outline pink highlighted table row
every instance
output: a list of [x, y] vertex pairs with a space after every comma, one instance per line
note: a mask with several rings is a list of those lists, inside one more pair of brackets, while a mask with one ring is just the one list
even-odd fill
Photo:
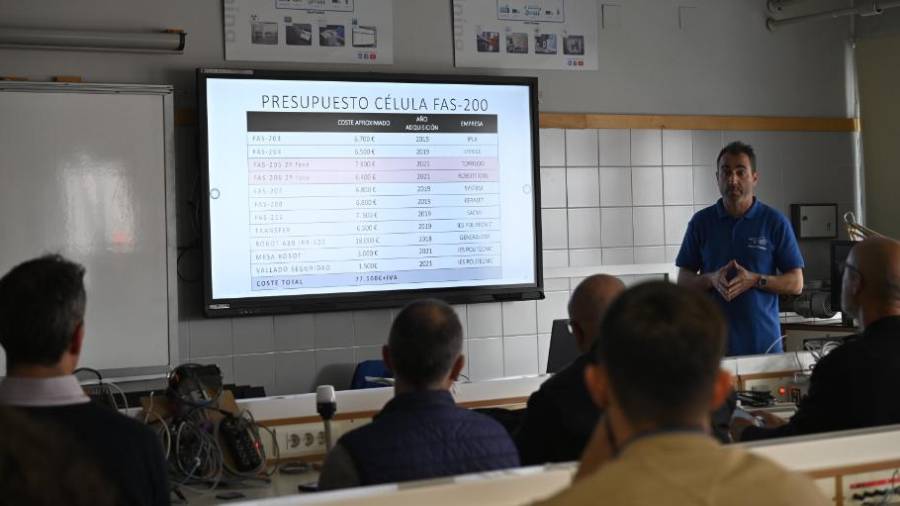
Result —
[[406, 183], [422, 184], [448, 182], [495, 182], [499, 180], [499, 170], [475, 170], [431, 171], [373, 172], [362, 171], [348, 172], [301, 171], [281, 172], [251, 172], [248, 176], [250, 185], [287, 184], [329, 184]]
[[439, 170], [499, 170], [499, 159], [495, 157], [466, 157], [378, 158], [248, 158], [248, 167], [250, 171], [292, 171], [296, 170], [327, 171], [346, 171], [350, 172], [361, 170], [388, 171]]

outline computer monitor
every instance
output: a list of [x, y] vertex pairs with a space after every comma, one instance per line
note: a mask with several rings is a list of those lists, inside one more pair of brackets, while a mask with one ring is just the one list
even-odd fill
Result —
[[856, 244], [854, 241], [836, 240], [838, 241], [831, 241], [830, 249], [831, 291], [831, 307], [833, 311], [841, 311], [842, 274], [843, 275], [842, 267], [848, 256], [851, 249]]
[[562, 369], [577, 358], [580, 354], [575, 338], [569, 330], [568, 325], [570, 319], [555, 319], [552, 324], [550, 346], [548, 354], [547, 373], [556, 373]]

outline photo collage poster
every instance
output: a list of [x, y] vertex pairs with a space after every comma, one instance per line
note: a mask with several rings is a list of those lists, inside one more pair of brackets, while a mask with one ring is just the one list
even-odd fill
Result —
[[376, 64], [393, 64], [393, 0], [224, 0], [225, 60], [341, 63]]
[[540, 69], [555, 70], [598, 70], [598, 64], [598, 12], [596, 2], [592, 0], [453, 0], [453, 26], [455, 67]]

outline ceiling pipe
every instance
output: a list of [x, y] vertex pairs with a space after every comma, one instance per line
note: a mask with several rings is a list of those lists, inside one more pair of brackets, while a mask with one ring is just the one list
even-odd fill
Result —
[[873, 0], [870, 5], [864, 8], [858, 7], [854, 7], [839, 9], [781, 19], [767, 18], [766, 25], [770, 31], [774, 31], [776, 27], [814, 20], [830, 18], [831, 19], [840, 17], [857, 15], [866, 16], [880, 15], [886, 10], [891, 8], [900, 7], [900, 0], [889, 0], [881, 1]]
[[20, 28], [0, 27], [0, 47], [38, 49], [56, 49], [125, 52], [178, 53], [182, 53], [185, 46], [185, 32], [178, 30], [169, 30], [157, 32], [121, 32]]

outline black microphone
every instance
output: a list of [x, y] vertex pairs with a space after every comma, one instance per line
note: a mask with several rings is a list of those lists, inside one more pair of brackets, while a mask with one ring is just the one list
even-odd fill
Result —
[[323, 420], [324, 424], [325, 439], [327, 452], [331, 450], [332, 446], [331, 425], [331, 421], [336, 412], [337, 408], [335, 397], [335, 391], [333, 385], [319, 385], [316, 391], [316, 399], [317, 411]]

